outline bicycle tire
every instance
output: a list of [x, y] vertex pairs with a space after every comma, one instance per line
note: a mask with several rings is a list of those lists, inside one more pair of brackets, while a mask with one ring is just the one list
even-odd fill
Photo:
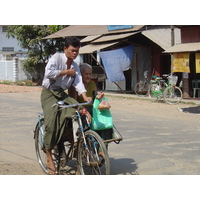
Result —
[[[44, 123], [44, 118], [42, 118], [37, 124], [35, 130], [35, 135], [34, 137], [35, 141], [35, 145], [36, 155], [38, 162], [44, 173], [48, 174], [47, 156], [46, 155], [45, 148], [43, 144], [43, 138], [41, 138], [40, 130], [41, 132], [42, 130], [42, 135], [44, 135], [45, 126]], [[60, 170], [60, 155], [57, 146], [52, 150], [52, 154], [53, 160], [55, 164], [57, 172], [61, 171]]]
[[77, 170], [79, 174], [84, 175], [109, 175], [110, 173], [110, 162], [107, 150], [105, 145], [103, 141], [99, 135], [95, 132], [91, 130], [89, 130], [85, 132], [85, 134], [86, 146], [82, 137], [79, 140], [77, 150]]
[[171, 86], [167, 87], [164, 91], [164, 101], [169, 104], [177, 104], [181, 101], [182, 97], [182, 92], [180, 88], [176, 86]]
[[149, 91], [150, 84], [145, 81], [141, 81], [139, 82], [135, 85], [134, 90], [135, 94], [140, 97], [144, 97], [148, 95], [148, 91]]
[[149, 93], [149, 98], [150, 98], [152, 102], [156, 102], [158, 99], [158, 95], [156, 94], [155, 93], [157, 86], [156, 84], [152, 84], [149, 88], [148, 95]]

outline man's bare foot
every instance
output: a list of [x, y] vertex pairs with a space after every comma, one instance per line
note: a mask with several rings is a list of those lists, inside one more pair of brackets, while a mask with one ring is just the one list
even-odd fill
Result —
[[58, 174], [56, 170], [55, 165], [52, 158], [51, 150], [46, 150], [47, 160], [47, 170], [49, 171], [47, 171], [49, 175], [53, 175]]
[[47, 173], [50, 175], [56, 175], [57, 173], [54, 163], [52, 163], [52, 162], [47, 160], [47, 167], [48, 165], [47, 169]]
[[104, 157], [104, 153], [102, 151], [98, 153], [100, 157], [101, 156], [103, 159]]

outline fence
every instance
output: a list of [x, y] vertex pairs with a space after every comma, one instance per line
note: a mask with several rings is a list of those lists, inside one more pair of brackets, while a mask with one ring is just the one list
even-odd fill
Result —
[[6, 60], [0, 61], [0, 80], [2, 80], [15, 81], [13, 82], [20, 81], [30, 79], [29, 75], [23, 70], [22, 64], [22, 60], [21, 60], [17, 58], [13, 58], [13, 60]]

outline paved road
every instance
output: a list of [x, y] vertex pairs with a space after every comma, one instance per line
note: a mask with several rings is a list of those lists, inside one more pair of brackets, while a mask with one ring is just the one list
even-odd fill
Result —
[[39, 102], [39, 92], [25, 92], [21, 93], [1, 93], [0, 98], [1, 105], [0, 106], [0, 160], [0, 174], [42, 174], [42, 173], [36, 161], [36, 158], [34, 150], [33, 130], [37, 120], [37, 112], [41, 110]]
[[[145, 100], [115, 97], [109, 96], [109, 100], [112, 106], [111, 111], [113, 115], [114, 122], [118, 129], [123, 135], [124, 139], [119, 145], [113, 143], [109, 145], [109, 152], [111, 163], [111, 174], [121, 174], [126, 175], [133, 174], [150, 174], [154, 175], [161, 174], [200, 174], [200, 156], [199, 115], [192, 112], [200, 113], [199, 109], [199, 105], [183, 104], [179, 104], [174, 106], [168, 105], [162, 102], [155, 103]], [[1, 93], [0, 98], [0, 164], [0, 174], [43, 174], [36, 160], [33, 136], [33, 129], [37, 120], [37, 111], [41, 111], [40, 104], [40, 92], [25, 92], [21, 93]], [[181, 109], [186, 112], [180, 112]]]
[[165, 175], [163, 174], [170, 175], [200, 174], [200, 136], [199, 138], [200, 130], [199, 124], [200, 114], [200, 109], [199, 105], [183, 104], [173, 105], [169, 105], [162, 102], [154, 103], [147, 101], [132, 100], [130, 99], [125, 101], [121, 100], [122, 103], [115, 106], [112, 112], [114, 116], [115, 123], [124, 137], [124, 141], [117, 147], [113, 145], [110, 149], [111, 160], [113, 161], [113, 174], [122, 174]]

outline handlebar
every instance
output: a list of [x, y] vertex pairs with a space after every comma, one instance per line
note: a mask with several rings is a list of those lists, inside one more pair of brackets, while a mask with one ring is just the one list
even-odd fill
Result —
[[[164, 78], [168, 78], [171, 74], [164, 74], [161, 76]], [[153, 79], [158, 79], [159, 78], [160, 79], [162, 77], [157, 76], [152, 76]]]
[[60, 108], [66, 108], [80, 106], [88, 105], [92, 105], [93, 102], [91, 101], [82, 103], [72, 104], [68, 105], [66, 104], [62, 101], [58, 101], [58, 102], [52, 105], [52, 107], [58, 106]]

